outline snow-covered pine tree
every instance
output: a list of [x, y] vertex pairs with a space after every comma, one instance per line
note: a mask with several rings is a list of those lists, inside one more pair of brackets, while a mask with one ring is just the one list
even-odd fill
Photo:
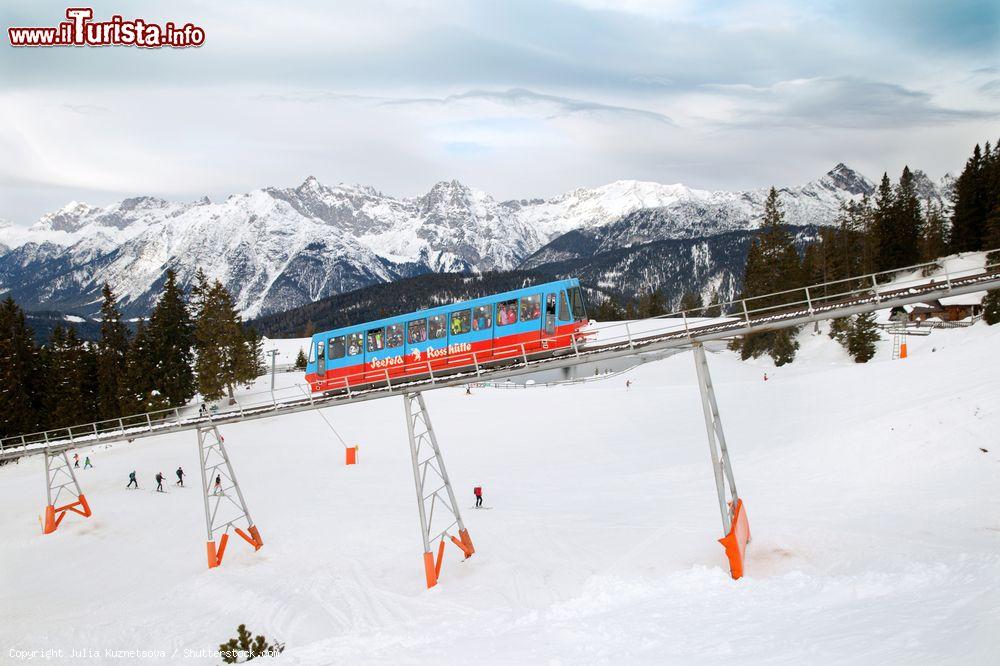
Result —
[[102, 321], [100, 332], [100, 341], [97, 347], [97, 355], [98, 419], [110, 419], [122, 416], [122, 400], [126, 391], [125, 380], [129, 347], [129, 335], [127, 327], [122, 321], [115, 296], [106, 282], [102, 290], [103, 300], [101, 308]]
[[307, 366], [307, 359], [303, 348], [300, 348], [296, 357], [295, 364], [295, 368], [299, 370], [305, 370]]
[[877, 342], [881, 339], [876, 323], [874, 313], [865, 313], [853, 317], [846, 335], [847, 351], [857, 363], [865, 363], [875, 355]]

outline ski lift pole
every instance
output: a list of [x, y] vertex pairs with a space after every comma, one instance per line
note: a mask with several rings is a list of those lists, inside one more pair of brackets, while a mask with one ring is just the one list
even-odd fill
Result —
[[273, 394], [275, 386], [276, 357], [279, 351], [275, 348], [276, 349], [269, 350], [268, 354], [271, 358], [270, 386], [270, 392]]

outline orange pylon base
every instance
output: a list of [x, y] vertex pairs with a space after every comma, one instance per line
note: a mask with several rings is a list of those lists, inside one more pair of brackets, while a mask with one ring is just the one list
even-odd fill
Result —
[[357, 464], [358, 446], [348, 447], [350, 448], [345, 449], [346, 459], [346, 465], [353, 465]]
[[[445, 546], [445, 542], [443, 537], [440, 542], [436, 558], [432, 552], [424, 552], [424, 559], [425, 575], [428, 590], [437, 584], [440, 574]], [[470, 557], [475, 551], [473, 544], [467, 530], [460, 530], [460, 539], [450, 535], [451, 540], [462, 551], [466, 559]]]
[[[217, 549], [214, 541], [208, 541], [206, 545], [208, 564], [209, 569], [215, 568], [221, 564], [228, 541], [228, 533], [224, 533], [220, 539], [219, 544]], [[252, 546], [256, 552], [264, 545], [262, 539], [256, 526], [252, 525], [248, 528], [249, 534], [239, 528], [235, 528], [235, 532]]]
[[78, 495], [77, 501], [58, 507], [51, 505], [46, 506], [43, 524], [43, 534], [49, 534], [55, 531], [68, 512], [71, 511], [85, 517], [89, 517], [92, 515], [91, 510], [84, 495]]
[[738, 579], [743, 576], [745, 551], [746, 546], [750, 539], [750, 533], [747, 516], [743, 504], [742, 499], [738, 499], [736, 505], [730, 531], [725, 537], [719, 540], [724, 547], [728, 558], [733, 579]]
[[904, 359], [907, 358], [907, 344], [903, 342], [900, 346], [900, 359]]

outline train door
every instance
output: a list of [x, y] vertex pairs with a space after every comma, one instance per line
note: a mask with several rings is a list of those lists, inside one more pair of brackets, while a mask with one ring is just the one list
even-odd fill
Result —
[[557, 293], [548, 293], [546, 297], [545, 305], [544, 332], [546, 336], [554, 336], [556, 332]]
[[365, 369], [365, 378], [370, 381], [385, 379], [388, 367], [385, 335], [386, 335], [385, 327], [376, 327], [369, 329], [365, 332], [366, 344]]
[[318, 340], [316, 343], [316, 350], [317, 376], [321, 378], [325, 378], [326, 372], [326, 365], [325, 346], [324, 341]]
[[364, 372], [364, 334], [361, 332], [353, 332], [346, 335], [346, 359], [344, 363], [344, 371], [345, 383], [352, 385], [363, 383], [364, 374], [358, 374]]

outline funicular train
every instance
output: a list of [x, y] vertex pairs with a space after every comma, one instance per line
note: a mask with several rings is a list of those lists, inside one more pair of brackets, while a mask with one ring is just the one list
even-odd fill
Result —
[[583, 294], [577, 279], [567, 279], [314, 334], [311, 340], [305, 377], [313, 392], [339, 391], [372, 384], [383, 384], [394, 380], [463, 371], [517, 361], [529, 356], [533, 358], [564, 353], [583, 338], [588, 321]]

